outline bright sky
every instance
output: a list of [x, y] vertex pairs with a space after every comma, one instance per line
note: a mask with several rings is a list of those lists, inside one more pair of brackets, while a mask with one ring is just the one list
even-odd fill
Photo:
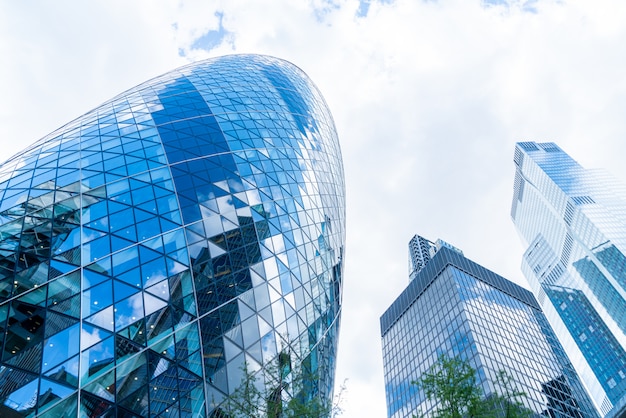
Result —
[[610, 0], [372, 0], [368, 3], [355, 0], [224, 0], [172, 1], [136, 0], [68, 1], [0, 0], [0, 161], [127, 88], [191, 61], [231, 53], [261, 53], [288, 59], [308, 73], [324, 95], [335, 118], [346, 169], [348, 230], [343, 312], [337, 382], [348, 379], [345, 417], [382, 417], [386, 415], [378, 318], [408, 283], [407, 243], [415, 232], [432, 240], [441, 238], [462, 249], [467, 257], [525, 286], [519, 267], [523, 250], [509, 217], [514, 171], [512, 160], [516, 140], [554, 141], [587, 168], [606, 168], [623, 181], [626, 175], [626, 3]]

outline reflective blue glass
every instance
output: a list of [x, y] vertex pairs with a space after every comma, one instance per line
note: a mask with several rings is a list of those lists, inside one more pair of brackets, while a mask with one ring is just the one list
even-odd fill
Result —
[[[410, 284], [381, 317], [382, 346], [388, 416], [393, 418], [427, 416], [440, 406], [435, 399], [428, 399], [423, 389], [414, 383], [437, 362], [438, 356], [458, 357], [468, 362], [476, 371], [476, 381], [486, 398], [509, 391], [524, 392], [524, 396], [514, 400], [521, 401], [526, 412], [533, 416], [583, 417], [594, 418], [598, 417], [590, 399], [535, 299], [530, 292], [464, 257], [461, 251], [441, 240], [434, 243], [416, 235], [409, 244], [410, 264]], [[502, 370], [511, 379], [509, 389], [503, 388], [498, 377]], [[506, 417], [508, 412], [501, 410], [498, 414]]]
[[600, 413], [610, 417], [626, 413], [626, 275], [626, 188], [604, 171], [584, 169], [554, 143], [523, 142], [517, 144], [514, 158], [516, 173], [511, 216], [527, 248], [523, 258], [522, 269], [569, 356], [573, 360]]
[[272, 363], [278, 354], [289, 356], [293, 370], [306, 369], [308, 393], [292, 393], [288, 387], [282, 388], [282, 397], [305, 396], [328, 400], [332, 395], [341, 303], [345, 214], [343, 167], [333, 120], [319, 91], [299, 68], [279, 59], [251, 54], [218, 58], [188, 65], [135, 87], [55, 131], [0, 166], [0, 336], [0, 416], [160, 416], [174, 417], [221, 416], [221, 403], [240, 383], [244, 362], [253, 371]]

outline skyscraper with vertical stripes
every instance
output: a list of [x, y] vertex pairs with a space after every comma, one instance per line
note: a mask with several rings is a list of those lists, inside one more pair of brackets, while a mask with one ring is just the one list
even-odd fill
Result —
[[516, 145], [514, 159], [516, 169], [511, 217], [526, 247], [521, 268], [528, 279], [532, 289], [600, 411], [607, 416], [616, 416], [626, 411], [626, 188], [605, 171], [585, 169], [554, 143], [521, 142]]
[[[525, 394], [517, 399], [491, 403], [488, 416], [508, 416], [512, 409], [525, 416], [540, 416], [566, 418], [598, 418], [597, 412], [532, 293], [465, 257], [460, 250], [441, 240], [434, 243], [416, 234], [409, 244], [411, 255], [417, 242], [430, 249], [427, 261], [420, 255], [411, 264], [422, 266], [412, 271], [409, 284], [380, 318], [387, 411], [389, 418], [411, 418], [417, 416], [430, 416], [444, 406], [441, 398], [429, 398], [424, 389], [415, 383], [436, 365], [441, 355], [459, 359], [475, 369], [475, 385], [479, 387], [484, 400], [493, 400], [505, 393], [516, 391]], [[508, 389], [502, 387], [501, 372], [509, 376]], [[514, 400], [519, 402], [518, 407], [506, 408], [514, 405]]]

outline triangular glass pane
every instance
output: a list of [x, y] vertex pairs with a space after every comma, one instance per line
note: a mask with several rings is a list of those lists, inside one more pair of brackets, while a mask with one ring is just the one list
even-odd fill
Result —
[[53, 367], [65, 361], [69, 358], [78, 353], [79, 349], [78, 345], [76, 343], [80, 338], [80, 329], [78, 324], [75, 324], [54, 335], [51, 336], [45, 340], [43, 346], [42, 369], [46, 370], [51, 367]]
[[255, 314], [255, 311], [246, 304], [240, 300], [238, 300], [238, 305], [240, 316], [242, 321]]
[[[167, 273], [168, 277], [178, 274], [188, 269], [188, 266], [177, 261], [169, 257], [165, 258], [167, 266]], [[187, 261], [188, 255], [184, 249], [177, 252], [179, 253], [173, 255], [177, 255], [184, 256], [183, 260]]]
[[226, 253], [226, 251], [210, 241], [208, 241], [208, 246], [211, 256], [211, 257], [215, 258]]
[[48, 310], [46, 315], [45, 330], [45, 339], [77, 323], [78, 321], [76, 318], [63, 314], [55, 312], [52, 309]]
[[226, 336], [236, 344], [240, 347], [243, 347], [243, 342], [242, 329], [240, 325], [238, 325], [233, 328], [225, 333]]
[[272, 330], [272, 326], [260, 316], [257, 316], [259, 331], [260, 335], [263, 335], [267, 333]]
[[5, 364], [11, 366], [17, 367], [23, 370], [27, 370], [37, 374], [40, 370], [43, 347], [43, 343], [40, 343], [20, 351], [8, 359], [5, 358]]
[[176, 223], [164, 218], [165, 217], [159, 217], [160, 227], [161, 227], [161, 231], [165, 232], [173, 230], [179, 227], [181, 223]]
[[250, 369], [255, 370], [260, 369], [263, 362], [263, 352], [261, 347], [261, 343], [260, 341], [253, 344], [246, 349], [246, 361]]
[[224, 338], [224, 349], [226, 361], [228, 362], [230, 361], [242, 352], [241, 348], [240, 348], [233, 342], [227, 338]]
[[142, 347], [131, 340], [123, 337], [116, 333], [115, 338], [115, 347], [116, 359], [117, 365], [123, 361], [128, 357], [132, 356], [140, 351], [141, 351]]
[[147, 293], [144, 293], [144, 297], [145, 315], [149, 315], [167, 306], [167, 302], [166, 302]]
[[115, 364], [114, 351], [114, 339], [112, 335], [109, 338], [105, 339], [86, 350], [81, 353], [81, 381], [83, 382], [95, 376], [101, 375], [103, 373], [112, 369]]
[[49, 379], [60, 382], [66, 385], [73, 387], [78, 387], [79, 360], [79, 356], [77, 355], [67, 361], [53, 368], [44, 375]]
[[190, 372], [184, 369], [179, 367], [177, 368], [178, 376], [178, 383], [180, 392], [186, 392], [192, 389], [197, 386], [201, 382], [201, 378]]
[[143, 245], [139, 245], [139, 253], [140, 259], [142, 264], [149, 262], [156, 259], [160, 257], [162, 257], [162, 253], [156, 251]]
[[[90, 383], [82, 387], [81, 398], [81, 409], [84, 411], [89, 411], [89, 416], [99, 416], [101, 410], [106, 411], [109, 405], [107, 401], [113, 402], [115, 399], [115, 374], [113, 370], [94, 380]], [[98, 397], [91, 395], [97, 393]]]
[[51, 408], [45, 410], [42, 408], [39, 409], [38, 418], [55, 418], [65, 416], [71, 417], [78, 415], [78, 395], [75, 393], [64, 400], [53, 405], [51, 401], [49, 404]]
[[141, 289], [142, 285], [141, 276], [139, 267], [134, 268], [122, 274], [116, 276], [116, 278], [125, 282], [132, 286], [136, 287], [137, 289]]
[[268, 308], [263, 309], [260, 311], [259, 312], [260, 317], [265, 320], [268, 324], [273, 324], [273, 319], [271, 307], [266, 307]]
[[203, 358], [200, 351], [196, 351], [195, 353], [188, 355], [184, 358], [180, 360], [179, 365], [183, 367], [187, 370], [199, 377], [203, 375]]
[[114, 307], [110, 306], [97, 313], [85, 319], [84, 321], [93, 325], [95, 325], [105, 329], [109, 331], [113, 331], [114, 324], [113, 317], [113, 308]]
[[52, 259], [65, 262], [78, 266], [81, 264], [81, 251], [79, 246], [57, 255]]
[[80, 316], [80, 306], [81, 296], [82, 295], [78, 294], [74, 296], [69, 298], [62, 301], [54, 301], [52, 305], [49, 306], [49, 310], [59, 312], [72, 317], [77, 318]]
[[114, 306], [115, 326], [116, 330], [120, 330], [137, 321], [143, 318], [144, 314], [143, 309], [143, 300], [141, 292], [119, 302], [116, 302]]
[[166, 279], [158, 283], [147, 288], [146, 291], [152, 295], [156, 296], [163, 300], [168, 301], [170, 297], [170, 292], [169, 283], [167, 279]]
[[143, 319], [132, 324], [128, 327], [118, 332], [118, 334], [138, 344], [138, 345], [145, 346], [146, 342], [146, 332], [144, 327], [145, 323]]
[[[156, 258], [163, 253], [163, 240], [161, 236], [159, 236], [146, 240], [140, 247], [140, 255], [142, 250], [141, 247], [144, 247], [153, 252], [159, 252], [152, 257]], [[152, 259], [148, 255], [147, 260]], [[142, 261], [144, 258], [142, 255]]]
[[102, 329], [86, 323], [83, 323], [81, 330], [80, 349], [84, 350], [110, 336], [110, 333]]
[[[118, 235], [111, 235], [110, 237], [111, 247], [111, 251], [114, 252], [124, 249], [131, 246], [135, 244], [135, 242], [119, 237], [119, 232], [123, 232], [123, 231], [118, 231]], [[130, 229], [125, 231], [124, 232], [128, 232], [128, 235], [131, 235], [134, 237], [134, 227], [132, 235]]]
[[112, 291], [112, 282], [109, 280], [95, 286], [87, 290], [83, 291], [82, 298], [82, 310], [83, 316], [87, 316], [99, 311], [112, 304], [113, 300]]
[[[36, 402], [38, 394], [39, 379], [31, 380], [35, 377], [29, 374], [13, 371], [12, 380], [15, 386], [20, 385], [20, 387], [8, 395], [3, 396], [5, 405], [20, 405], [21, 410], [27, 410], [36, 407]], [[17, 380], [18, 375], [23, 379]]]
[[114, 279], [113, 284], [113, 291], [114, 301], [117, 302], [141, 290], [137, 287], [135, 282], [134, 286]]
[[46, 404], [52, 404], [57, 403], [58, 400], [63, 399], [67, 397], [74, 392], [74, 389], [45, 378], [41, 379], [38, 401], [38, 403], [40, 410], [45, 407]]

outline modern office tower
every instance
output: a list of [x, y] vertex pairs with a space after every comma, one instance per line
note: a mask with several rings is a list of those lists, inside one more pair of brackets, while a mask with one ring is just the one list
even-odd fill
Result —
[[333, 120], [319, 91], [301, 70], [288, 62], [265, 56], [233, 55], [192, 64], [151, 80], [120, 95], [54, 132], [0, 165], [0, 357], [0, 416], [56, 416], [181, 417], [223, 416], [220, 404], [242, 381], [244, 364], [254, 372], [280, 358], [290, 374], [306, 369], [307, 392], [293, 393], [284, 385], [271, 395], [329, 398], [332, 394], [341, 300], [344, 235], [344, 183], [341, 157]]
[[477, 381], [486, 398], [505, 391], [498, 384], [497, 374], [502, 370], [510, 376], [516, 389], [526, 394], [522, 399], [524, 406], [533, 413], [553, 417], [597, 417], [597, 413], [563, 350], [531, 292], [526, 290], [466, 258], [458, 251], [446, 245], [439, 248], [380, 319], [388, 416], [393, 418], [410, 417], [431, 412], [436, 406], [433, 400], [427, 400], [422, 389], [413, 383], [435, 363], [441, 354], [466, 360], [477, 371]]
[[463, 254], [461, 250], [444, 241], [439, 239], [434, 243], [419, 235], [415, 235], [409, 242], [409, 280], [412, 281], [417, 273], [419, 272], [441, 247], [446, 247]]
[[421, 270], [434, 254], [436, 250], [435, 244], [425, 238], [418, 235], [415, 235], [409, 242], [409, 280], [412, 281], [417, 273]]
[[521, 142], [516, 145], [514, 158], [516, 172], [511, 216], [527, 249], [523, 256], [522, 269], [549, 320], [600, 411], [610, 417], [626, 411], [626, 188], [604, 171], [584, 169], [554, 143]]

